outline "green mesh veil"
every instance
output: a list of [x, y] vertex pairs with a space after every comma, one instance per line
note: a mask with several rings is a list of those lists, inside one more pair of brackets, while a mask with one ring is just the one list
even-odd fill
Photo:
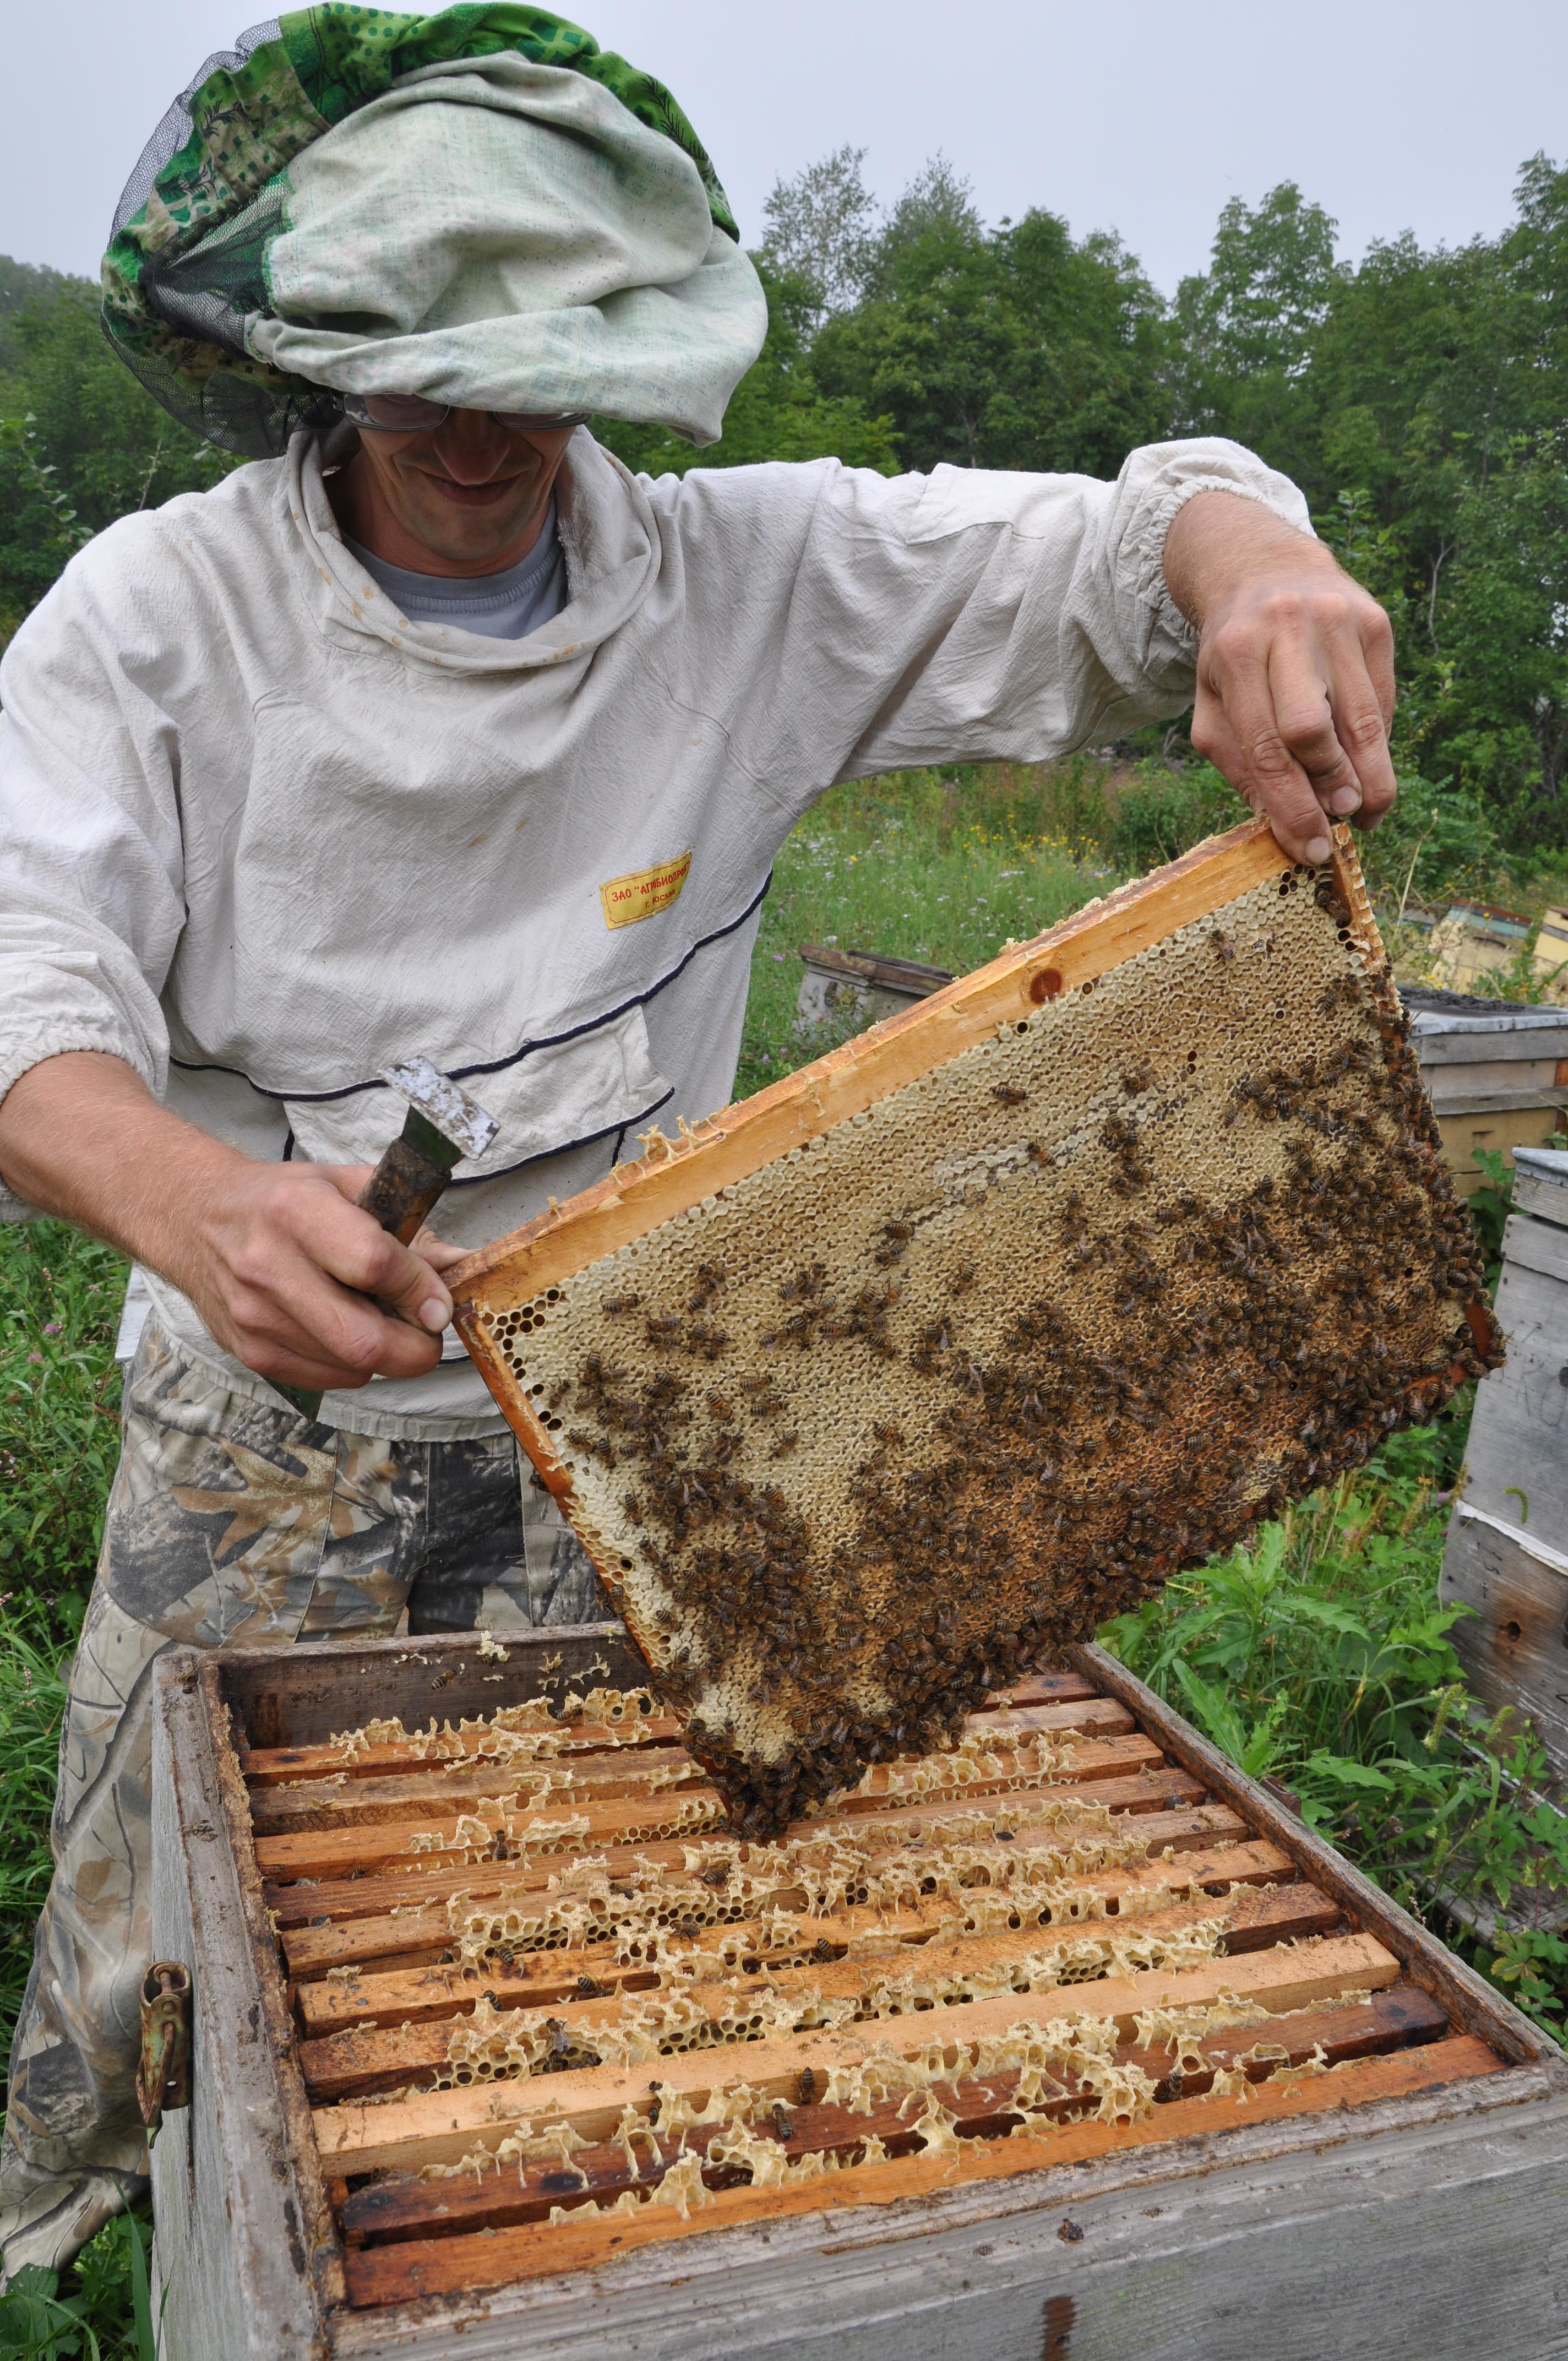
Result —
[[434, 15], [408, 15], [332, 0], [252, 27], [230, 50], [213, 55], [160, 122], [123, 192], [102, 270], [104, 327], [115, 349], [151, 395], [179, 421], [224, 448], [252, 458], [280, 455], [296, 428], [331, 423], [337, 399], [320, 385], [274, 368], [247, 350], [243, 324], [269, 302], [263, 260], [286, 203], [285, 169], [305, 148], [413, 71], [514, 52], [532, 63], [567, 69], [603, 85], [639, 122], [673, 141], [698, 170], [714, 224], [738, 243], [736, 224], [710, 161], [683, 112], [663, 83], [599, 47], [587, 31], [537, 6], [467, 0]]

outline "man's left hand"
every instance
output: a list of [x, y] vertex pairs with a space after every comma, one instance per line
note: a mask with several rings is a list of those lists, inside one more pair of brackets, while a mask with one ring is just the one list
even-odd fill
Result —
[[1383, 609], [1337, 563], [1325, 547], [1290, 528], [1260, 504], [1235, 494], [1208, 490], [1189, 500], [1171, 522], [1163, 555], [1170, 596], [1200, 632], [1192, 742], [1269, 822], [1283, 851], [1318, 865], [1331, 857], [1325, 816], [1374, 828], [1398, 791], [1387, 743], [1395, 705], [1392, 629]]

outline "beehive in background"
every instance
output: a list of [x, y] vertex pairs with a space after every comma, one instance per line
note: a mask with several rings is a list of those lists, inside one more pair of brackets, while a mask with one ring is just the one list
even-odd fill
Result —
[[1525, 958], [1532, 924], [1527, 916], [1487, 904], [1455, 903], [1433, 928], [1431, 939], [1432, 982], [1440, 988], [1468, 993], [1487, 977], [1506, 977]]
[[708, 1124], [674, 1150], [663, 1145], [455, 1272], [459, 1325], [495, 1395], [587, 1545], [630, 1630], [741, 1827], [765, 1833], [858, 1777], [865, 1761], [942, 1743], [984, 1692], [1135, 1602], [1442, 1401], [1494, 1354], [1474, 1236], [1440, 1167], [1434, 1129], [1348, 839], [1321, 873], [1295, 865], [1253, 824], [1097, 905]]
[[1568, 1004], [1568, 909], [1549, 906], [1543, 913], [1531, 957], [1532, 973], [1540, 983], [1541, 1000], [1554, 1005]]

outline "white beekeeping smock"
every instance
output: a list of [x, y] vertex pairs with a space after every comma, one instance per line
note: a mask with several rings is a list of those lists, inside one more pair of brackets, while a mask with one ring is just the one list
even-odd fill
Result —
[[[1237, 445], [1213, 439], [1145, 447], [1117, 480], [948, 469], [890, 480], [824, 460], [638, 480], [579, 431], [558, 484], [570, 597], [557, 617], [519, 642], [404, 620], [338, 535], [313, 440], [99, 535], [17, 633], [0, 674], [0, 1091], [42, 1058], [84, 1048], [121, 1056], [180, 1112], [254, 1157], [371, 1161], [400, 1125], [402, 1107], [374, 1078], [389, 1062], [420, 1053], [466, 1082], [501, 1126], [488, 1155], [459, 1171], [437, 1225], [457, 1243], [482, 1244], [601, 1175], [639, 1129], [708, 1115], [730, 1093], [759, 906], [776, 847], [814, 796], [838, 780], [938, 759], [1040, 759], [1179, 709], [1191, 696], [1194, 636], [1168, 598], [1160, 560], [1170, 517], [1198, 489], [1239, 491], [1310, 532], [1300, 494]], [[478, 1376], [460, 1355], [426, 1377], [328, 1397], [322, 1415], [360, 1432], [443, 1440], [499, 1427]], [[154, 1277], [151, 1290], [170, 1329], [194, 1354], [258, 1397], [271, 1390], [216, 1347], [186, 1299]]]

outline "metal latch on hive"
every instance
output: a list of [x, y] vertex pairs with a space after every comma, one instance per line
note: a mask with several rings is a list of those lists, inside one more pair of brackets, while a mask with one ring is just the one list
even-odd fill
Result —
[[149, 2133], [157, 2131], [165, 2113], [188, 2107], [191, 2097], [191, 2028], [192, 1982], [190, 1971], [182, 1963], [166, 1960], [153, 1963], [143, 1981], [140, 2002], [140, 2036], [137, 2091], [142, 2119]]

